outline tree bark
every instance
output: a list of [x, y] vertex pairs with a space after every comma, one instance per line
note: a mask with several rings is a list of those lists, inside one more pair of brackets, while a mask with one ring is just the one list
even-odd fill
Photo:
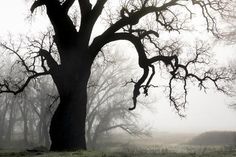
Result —
[[58, 71], [54, 72], [56, 73], [51, 75], [57, 87], [60, 97], [60, 103], [53, 116], [51, 122], [50, 128], [51, 146], [50, 150], [55, 151], [71, 151], [79, 149], [86, 149], [85, 128], [86, 111], [87, 97], [87, 85], [90, 74], [91, 66], [92, 63], [89, 60], [89, 59], [83, 56], [76, 56], [77, 53], [72, 53], [75, 55], [71, 55], [70, 61], [68, 61], [64, 65], [59, 67]]

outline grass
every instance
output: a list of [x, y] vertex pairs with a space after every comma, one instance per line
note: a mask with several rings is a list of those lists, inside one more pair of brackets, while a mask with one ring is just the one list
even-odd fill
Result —
[[92, 151], [85, 151], [65, 152], [32, 152], [22, 151], [2, 150], [0, 152], [0, 157], [236, 157], [236, 150], [220, 150], [208, 151], [208, 148], [204, 149], [201, 151], [180, 152], [174, 152], [166, 148], [160, 151], [160, 150], [155, 151], [153, 150], [135, 149], [131, 148], [133, 149], [127, 149], [122, 151], [112, 152]]
[[151, 145], [137, 144], [124, 143], [120, 145], [114, 144], [116, 145], [108, 144], [99, 151], [85, 151], [63, 152], [48, 152], [43, 149], [37, 149], [43, 151], [36, 151], [32, 152], [19, 150], [8, 150], [0, 149], [0, 157], [236, 157], [236, 146], [204, 146], [176, 144], [149, 144]]

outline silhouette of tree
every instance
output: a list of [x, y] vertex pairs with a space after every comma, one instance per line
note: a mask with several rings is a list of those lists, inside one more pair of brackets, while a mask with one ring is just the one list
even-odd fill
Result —
[[[4, 79], [0, 85], [0, 92], [17, 94], [23, 91], [30, 82], [41, 76], [47, 75], [51, 75], [60, 96], [60, 102], [52, 118], [50, 128], [50, 135], [52, 143], [50, 149], [54, 151], [81, 149], [86, 149], [85, 130], [87, 95], [87, 85], [91, 71], [91, 67], [98, 54], [104, 46], [111, 42], [122, 40], [130, 42], [137, 53], [138, 57], [138, 64], [143, 72], [142, 76], [137, 80], [130, 80], [134, 84], [133, 97], [133, 106], [128, 109], [133, 110], [137, 104], [137, 99], [142, 89], [144, 95], [148, 95], [149, 88], [153, 86], [151, 82], [156, 72], [156, 66], [166, 69], [169, 73], [170, 78], [168, 84], [170, 102], [174, 106], [178, 113], [186, 105], [187, 85], [193, 81], [197, 81], [200, 88], [206, 88], [206, 82], [211, 81], [220, 92], [228, 93], [222, 82], [227, 81], [231, 79], [227, 70], [219, 68], [208, 68], [210, 59], [208, 53], [209, 48], [205, 48], [204, 44], [197, 44], [194, 50], [190, 51], [177, 42], [172, 39], [165, 43], [159, 41], [160, 36], [166, 32], [175, 32], [184, 33], [186, 26], [193, 18], [194, 14], [200, 12], [201, 16], [205, 21], [206, 29], [212, 33], [215, 37], [220, 37], [217, 25], [218, 19], [227, 15], [232, 9], [232, 1], [224, 0], [170, 0], [166, 1], [144, 0], [123, 0], [121, 4], [115, 8], [119, 11], [114, 11], [107, 0], [98, 0], [92, 5], [89, 0], [35, 0], [32, 5], [31, 10], [32, 14], [37, 7], [44, 7], [47, 15], [53, 27], [54, 33], [49, 40], [47, 38], [40, 43], [35, 43], [21, 49], [19, 48], [25, 43], [2, 43], [1, 47], [7, 51], [16, 55], [18, 59], [14, 66], [20, 66], [23, 68], [18, 73], [24, 75], [19, 79]], [[105, 29], [103, 33], [93, 38], [91, 33], [96, 27], [96, 23], [100, 19], [106, 19], [108, 25]], [[73, 23], [74, 19], [68, 12], [73, 5], [80, 8], [80, 22], [78, 26]], [[182, 83], [183, 95], [176, 94], [176, 88], [174, 87], [176, 83]], [[153, 25], [145, 24], [146, 18], [152, 19]], [[44, 41], [52, 42], [51, 46], [46, 46]], [[184, 56], [190, 56], [187, 60]], [[25, 51], [27, 54], [23, 55]]]

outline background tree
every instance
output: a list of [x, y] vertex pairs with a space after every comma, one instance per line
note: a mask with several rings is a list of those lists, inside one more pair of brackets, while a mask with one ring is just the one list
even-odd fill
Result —
[[229, 12], [226, 17], [225, 15], [224, 18], [226, 18], [227, 21], [229, 21], [222, 31], [223, 37], [224, 37], [223, 39], [227, 41], [229, 42], [227, 43], [234, 44], [235, 44], [236, 40], [236, 21], [235, 23], [236, 19], [236, 4], [232, 3], [231, 8], [232, 8], [232, 12]]
[[[124, 86], [126, 81], [130, 79], [125, 73], [135, 73], [130, 64], [127, 64], [129, 61], [120, 55], [114, 54], [114, 56], [104, 58], [101, 54], [99, 58], [95, 63], [92, 68], [92, 74], [89, 81], [88, 88], [87, 118], [86, 119], [87, 129], [86, 127], [87, 146], [93, 149], [98, 148], [102, 148], [101, 143], [96, 143], [100, 140], [106, 135], [109, 135], [109, 133], [116, 129], [122, 130], [126, 132], [131, 135], [135, 136], [148, 135], [148, 132], [146, 128], [142, 128], [138, 123], [139, 119], [137, 113], [136, 114], [127, 110], [130, 104], [132, 104], [131, 97], [131, 90], [130, 86]], [[111, 48], [108, 49], [111, 51]]]
[[53, 84], [50, 77], [45, 77], [37, 80], [37, 84], [34, 88], [35, 91], [37, 91], [37, 93], [33, 98], [32, 96], [30, 100], [31, 102], [31, 107], [33, 111], [37, 118], [36, 129], [38, 140], [36, 143], [39, 145], [44, 146], [48, 148], [50, 147], [50, 141], [49, 132], [48, 134], [51, 119], [54, 109], [53, 110], [53, 105], [57, 103], [57, 98], [53, 96], [57, 94], [57, 93]]
[[[52, 112], [50, 112], [50, 105], [54, 100], [48, 95], [55, 91], [50, 84], [50, 80], [49, 82], [48, 79], [38, 79], [37, 82], [37, 86], [30, 84], [24, 92], [19, 95], [15, 96], [11, 95], [2, 95], [1, 100], [2, 104], [0, 106], [2, 115], [1, 120], [1, 141], [0, 143], [1, 147], [9, 147], [24, 148], [36, 146], [41, 146], [50, 147], [50, 140], [48, 132], [49, 128], [50, 120], [52, 116]], [[38, 88], [44, 86], [45, 86], [43, 91], [39, 91]]]
[[0, 127], [0, 144], [2, 145], [3, 142], [4, 144], [4, 137], [6, 130], [5, 131], [6, 125], [6, 117], [9, 105], [8, 104], [6, 99], [5, 101], [5, 96], [2, 95], [1, 98], [2, 102], [1, 100], [2, 103], [0, 107], [1, 108], [0, 111], [1, 115], [0, 113], [1, 116], [0, 121], [0, 125], [3, 127]]
[[[194, 13], [200, 15], [205, 21], [206, 29], [212, 33], [216, 38], [220, 36], [217, 26], [217, 20], [232, 10], [232, 5], [226, 0], [211, 0], [207, 1], [201, 0], [173, 0], [165, 1], [145, 0], [124, 0], [116, 7], [115, 12], [108, 4], [108, 0], [99, 0], [92, 4], [89, 0], [35, 0], [31, 8], [31, 12], [40, 7], [44, 7], [47, 15], [53, 27], [54, 34], [49, 41], [56, 44], [49, 44], [55, 46], [46, 46], [44, 42], [36, 43], [37, 47], [34, 45], [27, 45], [28, 47], [23, 49], [19, 49], [20, 45], [25, 43], [6, 43], [1, 44], [3, 49], [16, 55], [18, 61], [15, 65], [22, 67], [20, 73], [23, 75], [12, 83], [9, 79], [4, 79], [0, 86], [1, 93], [10, 93], [17, 94], [23, 91], [31, 81], [41, 76], [47, 75], [51, 75], [60, 97], [60, 102], [52, 118], [50, 128], [51, 146], [51, 150], [57, 151], [80, 149], [86, 149], [85, 130], [86, 115], [87, 93], [87, 85], [91, 71], [91, 67], [96, 57], [102, 48], [109, 43], [120, 40], [124, 40], [130, 42], [137, 53], [138, 57], [138, 65], [142, 69], [143, 73], [139, 79], [130, 81], [134, 83], [133, 98], [133, 105], [130, 110], [136, 109], [137, 99], [142, 89], [144, 95], [148, 95], [148, 89], [152, 86], [151, 82], [155, 74], [156, 65], [169, 72], [169, 80], [167, 85], [169, 90], [168, 97], [178, 113], [186, 105], [187, 85], [193, 81], [198, 82], [199, 88], [206, 88], [206, 82], [210, 81], [220, 91], [228, 93], [222, 81], [229, 81], [231, 79], [227, 70], [219, 68], [208, 68], [210, 59], [205, 59], [208, 55], [208, 49], [201, 44], [197, 44], [194, 49], [188, 50], [185, 45], [170, 39], [165, 42], [159, 37], [166, 32], [175, 32], [184, 33], [186, 29], [186, 24], [192, 22]], [[97, 27], [96, 23], [104, 14], [103, 10], [108, 10], [107, 21], [108, 25], [102, 33], [94, 38], [92, 36], [92, 31]], [[78, 28], [73, 22], [72, 16], [68, 13], [73, 4], [80, 9], [80, 23]], [[181, 83], [183, 96], [179, 96], [175, 86], [176, 83]], [[144, 18], [155, 20], [152, 26], [142, 23], [148, 20]], [[26, 55], [22, 56], [26, 51]]]

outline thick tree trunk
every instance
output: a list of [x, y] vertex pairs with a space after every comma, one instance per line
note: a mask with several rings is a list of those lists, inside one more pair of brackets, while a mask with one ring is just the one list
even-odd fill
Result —
[[60, 103], [53, 116], [51, 122], [50, 128], [51, 146], [50, 150], [55, 151], [70, 151], [80, 149], [86, 149], [85, 128], [86, 111], [87, 95], [87, 84], [90, 74], [91, 65], [88, 60], [79, 58], [82, 60], [76, 60], [76, 64], [73, 64], [73, 62], [66, 62], [69, 64], [62, 66], [56, 74], [52, 76], [57, 87], [60, 97]]

